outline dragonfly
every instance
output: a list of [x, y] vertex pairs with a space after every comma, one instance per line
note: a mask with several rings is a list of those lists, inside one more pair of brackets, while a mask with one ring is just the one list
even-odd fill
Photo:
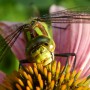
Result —
[[[5, 56], [6, 52], [8, 52], [9, 47], [11, 48], [14, 44], [21, 33], [24, 32], [25, 34], [26, 40], [27, 38], [26, 34], [29, 30], [30, 33], [29, 33], [31, 37], [31, 39], [32, 40], [28, 41], [28, 45], [26, 47], [26, 52], [27, 60], [21, 60], [20, 63], [28, 63], [26, 62], [31, 63], [33, 62], [38, 63], [43, 63], [43, 65], [46, 65], [50, 63], [54, 60], [54, 56], [66, 57], [67, 58], [66, 62], [66, 66], [68, 63], [68, 59], [70, 56], [74, 56], [75, 57], [73, 65], [73, 69], [74, 69], [76, 61], [76, 54], [74, 53], [59, 53], [61, 54], [54, 53], [55, 49], [55, 44], [53, 39], [49, 37], [47, 31], [46, 31], [44, 26], [43, 26], [42, 22], [47, 22], [45, 23], [50, 22], [52, 25], [52, 27], [60, 29], [66, 30], [71, 23], [90, 23], [90, 10], [87, 6], [86, 8], [80, 7], [82, 8], [75, 8], [67, 9], [56, 12], [51, 13], [50, 15], [48, 14], [44, 15], [41, 17], [35, 17], [30, 23], [24, 24], [20, 26], [13, 32], [4, 38], [4, 42], [1, 38], [0, 43], [0, 62], [2, 61], [4, 56]], [[67, 23], [67, 26], [64, 28], [63, 28], [58, 25], [59, 26], [54, 26], [54, 22], [56, 24]], [[39, 28], [39, 29], [42, 33], [42, 35], [38, 35], [38, 34], [35, 30], [36, 27]]]

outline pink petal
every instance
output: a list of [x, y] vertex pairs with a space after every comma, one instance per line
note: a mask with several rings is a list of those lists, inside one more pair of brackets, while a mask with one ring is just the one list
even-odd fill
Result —
[[4, 74], [1, 70], [0, 72], [0, 84], [3, 82], [5, 75], [6, 77], [5, 72]]
[[[75, 69], [84, 71], [82, 73], [82, 78], [83, 76], [87, 76], [89, 75], [88, 70], [90, 73], [89, 67], [90, 69], [90, 24], [88, 23], [72, 23], [74, 24], [70, 24], [67, 28], [68, 29], [63, 30], [65, 29], [62, 29], [58, 28], [60, 29], [53, 28], [53, 34], [56, 45], [56, 48], [55, 53], [76, 53], [77, 57], [76, 62]], [[57, 26], [64, 28], [68, 25], [68, 23], [66, 24], [62, 23], [64, 24], [58, 23], [52, 23], [52, 25]], [[66, 62], [64, 58], [59, 58], [57, 59], [61, 61], [62, 65], [65, 65], [65, 61]], [[69, 62], [71, 66], [72, 64], [73, 66], [73, 62], [74, 58], [70, 58]]]

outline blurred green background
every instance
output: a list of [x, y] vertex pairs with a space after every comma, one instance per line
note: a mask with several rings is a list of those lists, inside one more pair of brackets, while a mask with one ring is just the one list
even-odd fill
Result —
[[81, 6], [90, 6], [90, 0], [0, 0], [0, 20], [7, 21], [15, 21], [13, 22], [17, 21], [19, 22], [28, 20], [29, 18], [30, 20], [30, 17], [41, 15], [46, 14], [44, 13], [48, 13], [48, 11], [51, 5], [54, 4], [60, 5], [68, 8], [72, 7]]
[[[30, 20], [30, 18], [38, 16], [41, 16], [45, 14], [49, 13], [49, 7], [50, 9], [51, 5], [55, 4], [58, 5], [68, 8], [82, 6], [90, 6], [90, 0], [0, 0], [0, 21], [4, 21], [15, 22], [26, 22]], [[0, 64], [0, 70], [1, 70], [8, 74], [12, 72], [12, 71], [16, 69], [16, 70], [19, 68], [16, 68], [20, 65], [19, 64], [17, 60], [13, 54], [11, 55], [7, 55], [10, 57], [5, 57], [9, 60], [6, 60], [1, 63]], [[12, 60], [13, 58], [13, 62]]]

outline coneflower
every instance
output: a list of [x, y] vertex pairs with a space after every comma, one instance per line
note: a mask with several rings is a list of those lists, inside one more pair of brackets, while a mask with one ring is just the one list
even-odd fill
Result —
[[46, 66], [44, 66], [41, 64], [36, 64], [34, 63], [33, 67], [29, 66], [26, 66], [19, 69], [19, 71], [16, 71], [14, 72], [10, 75], [5, 78], [1, 86], [0, 85], [0, 90], [90, 90], [89, 86], [90, 84], [90, 79], [84, 78], [80, 78], [80, 75], [81, 71], [77, 72], [75, 70], [71, 71], [71, 69], [70, 65], [67, 65], [67, 67], [63, 66], [62, 68], [60, 62], [57, 63], [57, 61], [53, 61], [53, 62]]

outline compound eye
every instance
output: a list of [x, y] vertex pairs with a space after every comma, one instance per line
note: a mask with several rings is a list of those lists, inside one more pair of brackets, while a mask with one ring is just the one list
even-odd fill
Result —
[[46, 46], [48, 46], [48, 43], [43, 44]]

